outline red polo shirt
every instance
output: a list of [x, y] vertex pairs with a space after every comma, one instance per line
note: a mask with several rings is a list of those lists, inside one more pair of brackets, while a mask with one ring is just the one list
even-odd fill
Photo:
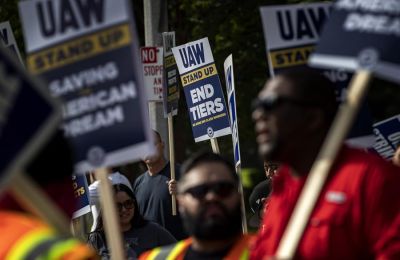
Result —
[[[375, 155], [366, 153], [362, 151], [346, 147], [341, 150], [334, 166], [322, 191], [297, 249], [296, 259], [400, 259], [400, 168], [394, 166]], [[264, 217], [263, 226], [259, 232], [250, 259], [267, 259], [275, 254], [281, 238], [298, 197], [305, 182], [305, 177], [297, 178], [292, 176], [288, 167], [283, 166], [273, 181], [273, 190]]]

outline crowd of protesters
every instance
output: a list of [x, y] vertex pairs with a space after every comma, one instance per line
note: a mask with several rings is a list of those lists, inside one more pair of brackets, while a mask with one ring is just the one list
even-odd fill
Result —
[[[176, 178], [171, 177], [171, 165], [164, 155], [164, 143], [159, 133], [153, 130], [156, 153], [143, 158], [147, 171], [143, 173], [132, 183], [121, 173], [110, 170], [109, 178], [113, 186], [117, 215], [123, 239], [126, 259], [269, 259], [275, 256], [288, 223], [338, 110], [334, 85], [319, 72], [309, 69], [285, 71], [267, 82], [253, 103], [252, 117], [254, 121], [259, 154], [264, 162], [266, 179], [254, 188], [250, 201], [255, 217], [252, 225], [259, 228], [257, 234], [244, 234], [242, 227], [240, 180], [231, 161], [218, 154], [205, 152], [189, 156], [182, 166], [175, 164]], [[398, 192], [400, 183], [400, 150], [399, 145], [391, 162], [383, 160], [379, 155], [342, 144], [299, 242], [294, 259], [400, 259], [400, 197]], [[89, 187], [93, 226], [87, 233], [87, 244], [73, 238], [58, 236], [51, 227], [29, 213], [13, 195], [10, 191], [6, 191], [0, 198], [0, 231], [8, 233], [1, 238], [0, 259], [109, 259], [112, 255], [105, 234], [102, 210], [99, 204], [99, 181], [94, 181]], [[71, 153], [62, 133], [58, 131], [30, 163], [26, 170], [43, 191], [61, 208], [68, 217], [72, 216], [75, 201], [72, 192], [71, 175], [73, 171]], [[176, 215], [172, 214], [172, 195], [176, 195], [178, 210]], [[57, 175], [51, 173], [57, 168]]]

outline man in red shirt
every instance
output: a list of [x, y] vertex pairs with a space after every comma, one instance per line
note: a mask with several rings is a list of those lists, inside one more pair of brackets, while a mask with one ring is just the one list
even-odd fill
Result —
[[[337, 157], [303, 234], [295, 255], [295, 259], [400, 259], [400, 174], [399, 169], [375, 155], [351, 148], [343, 146]], [[282, 163], [279, 171], [273, 182], [272, 191], [264, 217], [264, 228], [260, 230], [251, 255], [251, 259], [267, 259], [274, 256], [305, 181], [315, 159], [319, 151], [336, 112], [337, 108], [333, 85], [325, 77], [314, 71], [308, 70], [288, 71], [268, 81], [256, 100], [253, 115], [260, 153], [264, 159]]]

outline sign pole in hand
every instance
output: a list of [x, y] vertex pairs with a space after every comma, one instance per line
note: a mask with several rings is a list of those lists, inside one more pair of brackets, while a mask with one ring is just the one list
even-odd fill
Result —
[[121, 260], [126, 259], [122, 241], [122, 234], [120, 230], [119, 222], [117, 218], [116, 208], [114, 200], [114, 195], [108, 178], [107, 177], [108, 173], [106, 168], [100, 168], [95, 171], [96, 179], [100, 181], [100, 200], [102, 208], [103, 219], [103, 223], [105, 228], [105, 232], [107, 240], [111, 253], [111, 259], [117, 260]]
[[69, 235], [71, 234], [69, 226], [69, 222], [67, 217], [53, 201], [49, 198], [46, 195], [28, 175], [22, 172], [18, 172], [11, 176], [12, 180], [8, 183], [15, 198], [28, 210], [39, 217], [52, 226], [62, 235]]
[[279, 259], [292, 259], [294, 256], [299, 243], [312, 211], [331, 168], [331, 167], [352, 123], [364, 96], [367, 91], [368, 84], [372, 77], [372, 73], [363, 69], [355, 74], [350, 86], [347, 99], [341, 106], [334, 120], [317, 158], [313, 165], [288, 224], [282, 238], [278, 248], [276, 258]]
[[[175, 162], [174, 145], [173, 126], [173, 120], [172, 113], [169, 113], [168, 116], [168, 127], [169, 145], [170, 165], [170, 169], [171, 179], [174, 179], [175, 181]], [[174, 217], [177, 213], [176, 204], [176, 195], [174, 194], [172, 194], [172, 214]]]

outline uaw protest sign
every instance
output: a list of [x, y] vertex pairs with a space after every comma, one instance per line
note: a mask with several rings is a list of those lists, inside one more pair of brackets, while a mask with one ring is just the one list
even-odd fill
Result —
[[[261, 7], [260, 10], [262, 19], [270, 72], [271, 75], [276, 75], [286, 70], [307, 66], [309, 57], [314, 51], [319, 40], [320, 32], [324, 24], [330, 15], [331, 3], [308, 3], [302, 4], [267, 6]], [[347, 142], [354, 146], [368, 147], [372, 147], [374, 140], [374, 136], [372, 132], [372, 120], [365, 103], [359, 113], [348, 136]], [[343, 101], [347, 93], [347, 87], [352, 76], [350, 72], [339, 69], [324, 69], [320, 71], [335, 84], [337, 96], [338, 100]]]
[[241, 164], [240, 148], [239, 141], [238, 122], [236, 104], [235, 85], [234, 81], [233, 58], [231, 53], [226, 59], [224, 63], [225, 80], [226, 84], [226, 88], [230, 118], [230, 122], [232, 134], [233, 151], [235, 164], [236, 168], [240, 166]]
[[229, 120], [221, 85], [212, 54], [208, 38], [205, 38], [172, 48], [178, 67], [189, 113], [195, 142], [202, 141], [230, 134], [231, 132]]
[[165, 80], [163, 86], [163, 102], [164, 116], [167, 117], [169, 113], [173, 116], [177, 115], [178, 111], [179, 102], [180, 94], [180, 88], [178, 70], [175, 59], [172, 52], [172, 48], [175, 47], [175, 32], [164, 32], [162, 34], [164, 53], [164, 78]]
[[73, 175], [72, 176], [72, 181], [74, 193], [76, 200], [76, 210], [73, 214], [73, 218], [77, 218], [86, 214], [90, 212], [91, 211], [90, 207], [89, 196], [88, 187], [86, 177], [84, 174], [75, 174]]
[[22, 63], [22, 59], [20, 54], [19, 49], [17, 44], [9, 21], [5, 21], [5, 22], [0, 23], [0, 46], [9, 49], [13, 54], [17, 56], [21, 63]]
[[39, 81], [27, 73], [10, 49], [0, 47], [0, 181], [1, 187], [6, 184], [10, 175], [16, 171], [22, 170], [29, 161], [54, 132], [58, 126], [61, 116], [59, 105], [48, 93], [44, 85]]
[[135, 26], [130, 12], [131, 8], [128, 0], [57, 0], [51, 1], [34, 0], [19, 2], [20, 14], [22, 20], [27, 56], [27, 66], [32, 73], [43, 76], [48, 81], [48, 88], [52, 96], [62, 100], [63, 123], [62, 128], [74, 147], [76, 172], [86, 172], [97, 168], [117, 165], [138, 159], [152, 151], [152, 144], [145, 97], [143, 90], [143, 79], [137, 38], [133, 30]]
[[147, 96], [148, 101], [156, 101], [161, 102], [163, 97], [163, 78], [164, 74], [163, 65], [163, 47], [143, 47], [140, 49], [141, 53], [142, 64], [143, 68], [144, 84], [146, 90]]
[[397, 115], [374, 124], [374, 131], [376, 138], [375, 143], [373, 147], [384, 159], [390, 160], [393, 156], [395, 152], [397, 146], [400, 142], [400, 115]]
[[343, 68], [354, 71], [362, 68], [366, 68], [372, 71], [377, 75], [386, 79], [400, 82], [400, 53], [398, 50], [398, 43], [400, 39], [400, 1], [392, 0], [339, 0], [334, 3], [332, 13], [328, 22], [322, 32], [321, 40], [317, 47], [315, 52], [310, 56], [310, 64], [317, 67]]

